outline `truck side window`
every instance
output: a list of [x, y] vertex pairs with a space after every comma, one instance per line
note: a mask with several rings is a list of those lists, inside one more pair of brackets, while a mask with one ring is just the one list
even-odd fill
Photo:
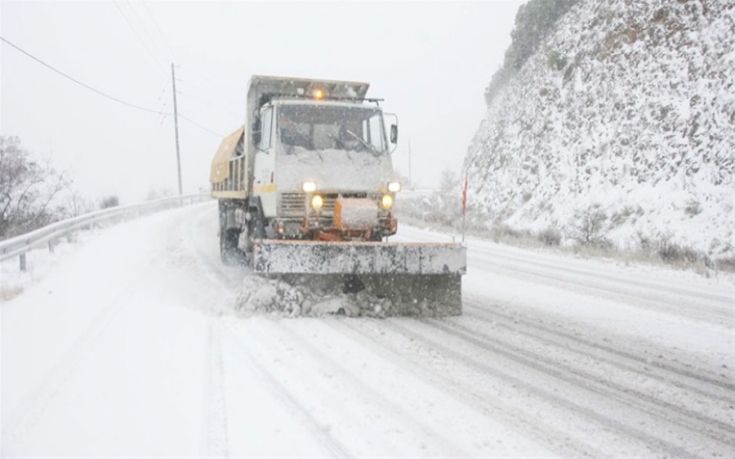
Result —
[[368, 120], [368, 128], [369, 128], [367, 141], [375, 148], [375, 151], [384, 151], [385, 149], [384, 139], [383, 122], [382, 116], [378, 113], [376, 113]]
[[273, 110], [269, 107], [262, 112], [261, 123], [261, 137], [259, 149], [263, 150], [268, 149], [271, 145], [272, 118], [272, 114]]

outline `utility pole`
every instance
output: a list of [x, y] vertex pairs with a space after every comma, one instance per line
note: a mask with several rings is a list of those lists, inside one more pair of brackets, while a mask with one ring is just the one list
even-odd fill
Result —
[[175, 64], [171, 63], [171, 70], [173, 93], [174, 124], [175, 128], [175, 135], [176, 155], [177, 165], [178, 187], [178, 191], [180, 196], [183, 194], [182, 189], [181, 165], [180, 158], [180, 149], [179, 140], [178, 123], [177, 100], [174, 65]]

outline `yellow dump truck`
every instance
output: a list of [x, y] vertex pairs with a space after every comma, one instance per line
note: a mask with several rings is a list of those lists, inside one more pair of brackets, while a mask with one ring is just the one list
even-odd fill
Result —
[[441, 315], [461, 313], [461, 276], [466, 272], [466, 251], [461, 244], [388, 242], [388, 237], [396, 233], [398, 223], [391, 210], [401, 187], [392, 167], [391, 153], [397, 142], [398, 130], [396, 122], [387, 127], [380, 100], [367, 98], [368, 83], [253, 75], [248, 86], [245, 124], [223, 140], [213, 159], [211, 171], [212, 196], [219, 200], [219, 235], [222, 260], [226, 263], [246, 263], [256, 273], [272, 276], [332, 276], [343, 283], [345, 291], [371, 290], [374, 294], [389, 297], [396, 304], [407, 303], [407, 310], [416, 311], [416, 304], [425, 312]]

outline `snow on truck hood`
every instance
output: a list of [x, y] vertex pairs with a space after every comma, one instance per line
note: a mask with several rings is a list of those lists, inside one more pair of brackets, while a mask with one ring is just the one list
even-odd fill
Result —
[[291, 190], [300, 191], [303, 181], [312, 181], [316, 183], [318, 190], [361, 191], [379, 191], [383, 186], [394, 177], [390, 155], [388, 152], [377, 155], [364, 151], [352, 151], [329, 149], [314, 151], [299, 147], [295, 147], [288, 153], [282, 151], [277, 153], [276, 160], [276, 181], [280, 190], [285, 191]]

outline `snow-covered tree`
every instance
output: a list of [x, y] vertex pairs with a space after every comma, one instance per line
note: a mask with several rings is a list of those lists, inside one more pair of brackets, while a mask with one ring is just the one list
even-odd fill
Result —
[[6, 238], [26, 232], [49, 223], [63, 215], [63, 210], [56, 206], [56, 198], [64, 190], [68, 189], [70, 182], [64, 175], [55, 171], [50, 165], [36, 161], [31, 156], [22, 146], [19, 138], [0, 136], [0, 239]]

